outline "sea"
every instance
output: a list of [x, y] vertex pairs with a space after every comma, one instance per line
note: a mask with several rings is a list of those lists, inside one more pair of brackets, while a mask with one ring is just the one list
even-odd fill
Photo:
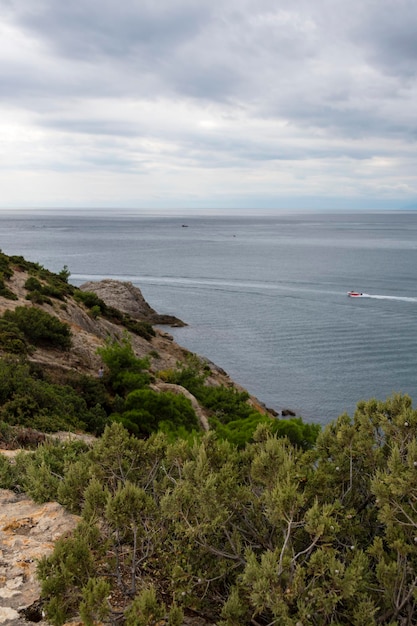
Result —
[[[394, 393], [408, 394], [417, 402], [417, 212], [274, 213], [266, 214], [229, 213], [161, 215], [155, 212], [87, 212], [41, 210], [29, 212], [16, 211], [0, 212], [0, 250], [9, 255], [20, 255], [57, 273], [66, 265], [71, 273], [69, 281], [77, 286], [87, 281], [107, 278], [128, 281], [139, 287], [148, 303], [160, 313], [174, 314], [188, 324], [185, 328], [167, 328], [179, 344], [215, 363], [267, 406], [279, 412], [288, 408], [307, 421], [325, 425], [345, 412], [352, 416], [359, 401], [374, 398], [384, 400]], [[352, 289], [364, 294], [354, 299], [346, 295]]]

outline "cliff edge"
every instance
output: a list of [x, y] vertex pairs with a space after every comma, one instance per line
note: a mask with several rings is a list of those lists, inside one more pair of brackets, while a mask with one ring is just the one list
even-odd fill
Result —
[[130, 282], [111, 279], [105, 279], [97, 282], [93, 281], [87, 282], [81, 285], [80, 289], [85, 292], [92, 292], [105, 301], [110, 306], [117, 308], [130, 315], [132, 318], [148, 322], [152, 324], [165, 325], [169, 325], [175, 327], [187, 326], [183, 321], [172, 315], [157, 313], [145, 300], [140, 290]]

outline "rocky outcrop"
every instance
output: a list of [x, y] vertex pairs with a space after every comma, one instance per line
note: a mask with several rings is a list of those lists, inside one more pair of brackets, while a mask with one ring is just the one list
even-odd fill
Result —
[[148, 322], [154, 324], [176, 326], [185, 326], [186, 324], [179, 319], [171, 315], [159, 314], [146, 302], [139, 288], [135, 287], [131, 282], [124, 282], [111, 279], [107, 279], [97, 282], [91, 281], [79, 286], [82, 291], [94, 293], [108, 305], [118, 309], [123, 312], [128, 314], [135, 319]]
[[[93, 317], [87, 307], [69, 295], [64, 302], [58, 300], [40, 305], [36, 305], [70, 325], [72, 336], [72, 346], [70, 351], [39, 347], [29, 356], [30, 360], [49, 373], [52, 378], [59, 381], [60, 373], [64, 374], [72, 371], [95, 376], [103, 363], [97, 351], [108, 338], [120, 339], [126, 329], [103, 316]], [[100, 281], [83, 283], [81, 290], [94, 292], [109, 306], [114, 307], [140, 321], [144, 321], [157, 325], [171, 324], [177, 326], [185, 326], [184, 322], [173, 316], [158, 314], [145, 300], [140, 290], [131, 283], [108, 279]], [[139, 358], [147, 357], [150, 362], [150, 371], [155, 377], [156, 385], [163, 382], [159, 378], [160, 371], [178, 367], [178, 363], [185, 363], [190, 355], [189, 351], [177, 344], [169, 334], [156, 327], [154, 337], [147, 339], [133, 333], [130, 334], [133, 349]], [[17, 299], [11, 300], [0, 296], [0, 316], [7, 310], [13, 309], [17, 306], [33, 306], [26, 298], [28, 292], [24, 285], [31, 274], [21, 268], [16, 268], [13, 274], [6, 283]], [[207, 384], [232, 386], [241, 391], [244, 390], [233, 381], [224, 370], [206, 359], [200, 359], [208, 369]], [[257, 399], [252, 397], [250, 401], [259, 411], [271, 414]]]
[[23, 495], [18, 495], [8, 490], [0, 490], [0, 625], [21, 626], [36, 622], [43, 623], [41, 606], [39, 605], [40, 587], [36, 577], [36, 567], [38, 559], [52, 552], [56, 540], [61, 536], [72, 531], [78, 522], [78, 518], [68, 513], [58, 503], [37, 504]]

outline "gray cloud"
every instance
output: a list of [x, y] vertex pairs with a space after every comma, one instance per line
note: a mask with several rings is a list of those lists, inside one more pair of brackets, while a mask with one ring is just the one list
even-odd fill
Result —
[[45, 40], [60, 53], [68, 57], [89, 60], [104, 56], [111, 57], [127, 57], [141, 53], [148, 57], [163, 54], [199, 29], [204, 24], [206, 11], [203, 7], [196, 8], [192, 3], [174, 3], [161, 1], [157, 3], [124, 1], [122, 5], [115, 2], [100, 2], [96, 0], [75, 0], [70, 3], [58, 3], [54, 0], [41, 0], [34, 11], [30, 3], [20, 1], [17, 19], [24, 28]]
[[363, 47], [365, 57], [373, 64], [389, 74], [405, 78], [417, 76], [417, 39], [416, 35], [417, 15], [417, 4], [409, 0], [391, 0], [380, 3], [371, 3], [364, 7], [364, 14], [361, 21], [354, 26], [352, 33], [354, 40]]
[[[197, 169], [196, 178], [223, 170], [221, 185], [237, 197], [239, 170], [244, 177], [251, 167], [257, 172], [253, 183], [262, 197], [262, 180], [271, 188], [287, 185], [290, 195], [300, 171], [306, 179], [305, 193], [340, 188], [340, 175], [351, 190], [360, 177], [353, 163], [367, 161], [370, 186], [377, 190], [379, 179], [409, 198], [416, 195], [417, 184], [409, 174], [402, 179], [401, 171], [411, 171], [416, 159], [413, 149], [417, 134], [414, 108], [417, 94], [417, 6], [414, 0], [247, 0], [216, 0], [201, 4], [194, 0], [124, 1], [73, 0], [69, 4], [52, 0], [8, 0], [5, 4], [0, 57], [0, 91], [3, 121], [9, 130], [7, 167], [25, 173], [37, 155], [36, 168], [49, 169], [48, 151], [55, 150], [61, 171], [76, 172], [80, 164], [96, 172], [107, 171], [139, 173], [148, 168], [150, 176], [176, 171], [183, 189], [187, 183], [187, 169]], [[173, 203], [178, 205], [177, 188], [172, 184]], [[279, 177], [271, 165], [279, 162]], [[344, 168], [334, 168], [339, 160]]]

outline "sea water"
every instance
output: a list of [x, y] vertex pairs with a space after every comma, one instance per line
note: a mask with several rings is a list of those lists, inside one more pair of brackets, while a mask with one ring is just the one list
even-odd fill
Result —
[[[7, 254], [21, 255], [56, 272], [67, 265], [71, 273], [70, 282], [78, 286], [86, 281], [107, 278], [130, 281], [140, 288], [148, 303], [159, 312], [173, 314], [189, 324], [184, 328], [168, 329], [177, 342], [214, 362], [268, 406], [278, 411], [288, 407], [307, 420], [325, 424], [345, 411], [352, 415], [358, 400], [374, 397], [383, 400], [394, 392], [409, 393], [417, 403], [417, 212], [320, 214], [218, 215], [160, 216], [156, 214], [123, 215], [119, 212], [70, 215], [57, 212], [0, 214], [0, 249]], [[360, 298], [347, 298], [348, 290], [358, 290], [365, 295]]]

